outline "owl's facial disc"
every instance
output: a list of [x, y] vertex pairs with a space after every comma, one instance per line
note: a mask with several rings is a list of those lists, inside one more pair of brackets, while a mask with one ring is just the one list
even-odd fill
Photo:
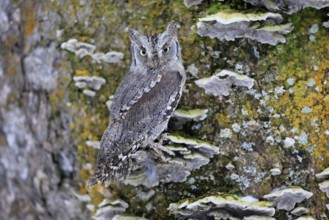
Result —
[[136, 65], [147, 68], [156, 68], [166, 64], [167, 63], [172, 60], [178, 60], [174, 58], [177, 56], [177, 47], [174, 39], [170, 39], [165, 42], [161, 40], [161, 34], [155, 34], [153, 35], [141, 36], [138, 41], [133, 41], [133, 58], [136, 64]]
[[132, 42], [133, 56], [133, 61], [135, 65], [149, 69], [150, 68], [157, 68], [166, 64], [171, 61], [175, 61], [179, 60], [180, 54], [180, 50], [179, 45], [177, 39], [177, 33], [176, 26], [171, 22], [163, 33], [148, 35], [143, 35], [139, 34], [136, 30], [129, 29], [129, 37]]

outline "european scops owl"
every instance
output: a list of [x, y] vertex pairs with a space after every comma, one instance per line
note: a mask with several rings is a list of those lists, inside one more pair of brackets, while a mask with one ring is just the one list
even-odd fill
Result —
[[97, 163], [92, 177], [89, 183], [92, 186], [99, 182], [107, 180], [124, 180], [129, 173], [131, 156], [137, 151], [153, 143], [166, 128], [170, 117], [177, 106], [181, 96], [183, 88], [185, 84], [186, 76], [182, 61], [180, 45], [177, 38], [177, 30], [174, 24], [170, 23], [165, 32], [159, 34], [145, 35], [141, 35], [135, 30], [129, 28], [129, 36], [131, 41], [132, 61], [131, 67], [115, 92], [110, 111], [110, 121], [108, 126], [102, 137], [98, 154]]

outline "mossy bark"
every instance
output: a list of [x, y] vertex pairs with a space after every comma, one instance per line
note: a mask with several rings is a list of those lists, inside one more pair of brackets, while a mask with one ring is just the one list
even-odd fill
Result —
[[[106, 197], [111, 200], [121, 199], [130, 204], [124, 214], [154, 219], [175, 219], [167, 210], [170, 203], [218, 192], [243, 196], [250, 195], [261, 198], [277, 187], [297, 185], [315, 194], [303, 204], [310, 209], [310, 214], [318, 220], [327, 211], [325, 206], [329, 200], [319, 188], [315, 175], [329, 166], [329, 92], [327, 82], [329, 78], [329, 30], [321, 25], [328, 11], [308, 8], [290, 15], [283, 14], [284, 21], [293, 23], [294, 30], [286, 36], [287, 42], [276, 46], [265, 45], [251, 40], [242, 39], [221, 42], [215, 39], [202, 38], [195, 33], [197, 18], [226, 9], [267, 12], [265, 8], [253, 6], [241, 1], [204, 1], [200, 5], [187, 8], [182, 0], [118, 1], [111, 0], [87, 1], [78, 0], [37, 2], [29, 1], [6, 1], [1, 9], [12, 22], [11, 27], [2, 33], [0, 56], [0, 89], [2, 97], [0, 101], [0, 176], [4, 176], [4, 187], [0, 195], [10, 196], [10, 183], [15, 187], [15, 195], [22, 191], [23, 200], [16, 196], [13, 201], [0, 202], [1, 213], [5, 213], [4, 219], [20, 219], [28, 214], [33, 219], [84, 219], [96, 212], [98, 204]], [[198, 76], [189, 74], [186, 87], [179, 107], [185, 109], [209, 109], [205, 121], [190, 121], [178, 127], [173, 119], [169, 124], [168, 132], [206, 141], [219, 147], [223, 153], [211, 159], [209, 164], [193, 172], [185, 183], [166, 183], [154, 188], [155, 194], [146, 201], [136, 194], [150, 191], [141, 187], [125, 186], [116, 182], [108, 187], [97, 186], [89, 191], [87, 186], [98, 151], [85, 145], [87, 140], [99, 141], [108, 123], [109, 112], [105, 103], [113, 93], [130, 66], [131, 58], [127, 27], [138, 29], [142, 33], [162, 32], [171, 20], [179, 25], [179, 36], [185, 68], [193, 64], [198, 68]], [[228, 97], [217, 97], [207, 94], [193, 82], [197, 79], [213, 75], [223, 69], [228, 69], [253, 78], [257, 82], [252, 90], [238, 87], [232, 88]], [[29, 84], [24, 59], [34, 52], [34, 48], [50, 48], [54, 55], [50, 72], [57, 82], [55, 89], [35, 89]], [[72, 38], [94, 44], [98, 52], [116, 51], [124, 53], [125, 57], [120, 64], [94, 63], [90, 57], [79, 58], [72, 53], [61, 50], [60, 44]], [[106, 79], [106, 84], [92, 98], [85, 95], [74, 85], [73, 76], [100, 76]], [[220, 138], [220, 130], [227, 128], [232, 129], [233, 124], [238, 124], [241, 128], [239, 132], [232, 132], [232, 138]], [[25, 179], [20, 176], [20, 158], [24, 156], [29, 175]], [[67, 198], [66, 192], [90, 195], [90, 201]], [[61, 207], [65, 211], [60, 211], [55, 205], [67, 199], [76, 210]], [[284, 143], [286, 138], [294, 138], [295, 145], [287, 149]], [[272, 176], [270, 170], [278, 166], [282, 172], [279, 176]], [[9, 153], [13, 155], [15, 164], [4, 164]], [[8, 118], [11, 114], [13, 117], [24, 116], [14, 124]], [[316, 33], [310, 33], [311, 25], [318, 25], [319, 29]], [[236, 167], [232, 171], [224, 167], [230, 162]], [[245, 143], [252, 147], [252, 151], [247, 151], [241, 146]], [[94, 212], [86, 209], [87, 204], [94, 206]], [[283, 214], [278, 212], [277, 219], [284, 219]], [[46, 193], [36, 187], [47, 187]], [[20, 19], [15, 21], [15, 13], [19, 13]], [[8, 94], [4, 95], [6, 86], [10, 88]], [[18, 143], [20, 134], [23, 138], [23, 143]], [[239, 179], [231, 179], [232, 174], [236, 174]], [[27, 191], [40, 193], [31, 196]], [[13, 133], [16, 141], [10, 141]], [[23, 187], [24, 180], [30, 183]], [[18, 166], [13, 170], [7, 166]], [[13, 154], [10, 149], [18, 149]], [[50, 196], [57, 197], [52, 202]], [[47, 133], [40, 135], [45, 128]], [[11, 175], [12, 170], [18, 173]], [[64, 167], [63, 163], [71, 164]], [[43, 77], [41, 71], [38, 76]]]

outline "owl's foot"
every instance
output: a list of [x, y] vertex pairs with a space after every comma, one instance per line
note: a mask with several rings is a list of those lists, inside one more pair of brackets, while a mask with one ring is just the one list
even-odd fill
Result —
[[169, 149], [162, 145], [163, 144], [153, 142], [153, 143], [150, 144], [150, 149], [151, 149], [155, 152], [156, 156], [161, 158], [161, 160], [167, 162], [165, 161], [169, 161], [169, 158], [164, 156], [163, 152], [165, 152], [170, 155], [173, 156], [175, 155], [175, 153]]
[[159, 135], [161, 136], [157, 139], [159, 140], [158, 143], [162, 145], [163, 145], [163, 141], [166, 139], [169, 139], [167, 137], [169, 136], [168, 133], [163, 133]]

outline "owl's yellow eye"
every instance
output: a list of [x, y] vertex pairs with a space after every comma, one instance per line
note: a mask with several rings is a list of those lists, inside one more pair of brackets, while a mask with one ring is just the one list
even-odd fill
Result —
[[141, 57], [142, 56], [146, 56], [146, 50], [145, 49], [141, 49], [140, 52]]
[[170, 51], [170, 48], [168, 47], [164, 47], [163, 50], [164, 53], [166, 53]]

